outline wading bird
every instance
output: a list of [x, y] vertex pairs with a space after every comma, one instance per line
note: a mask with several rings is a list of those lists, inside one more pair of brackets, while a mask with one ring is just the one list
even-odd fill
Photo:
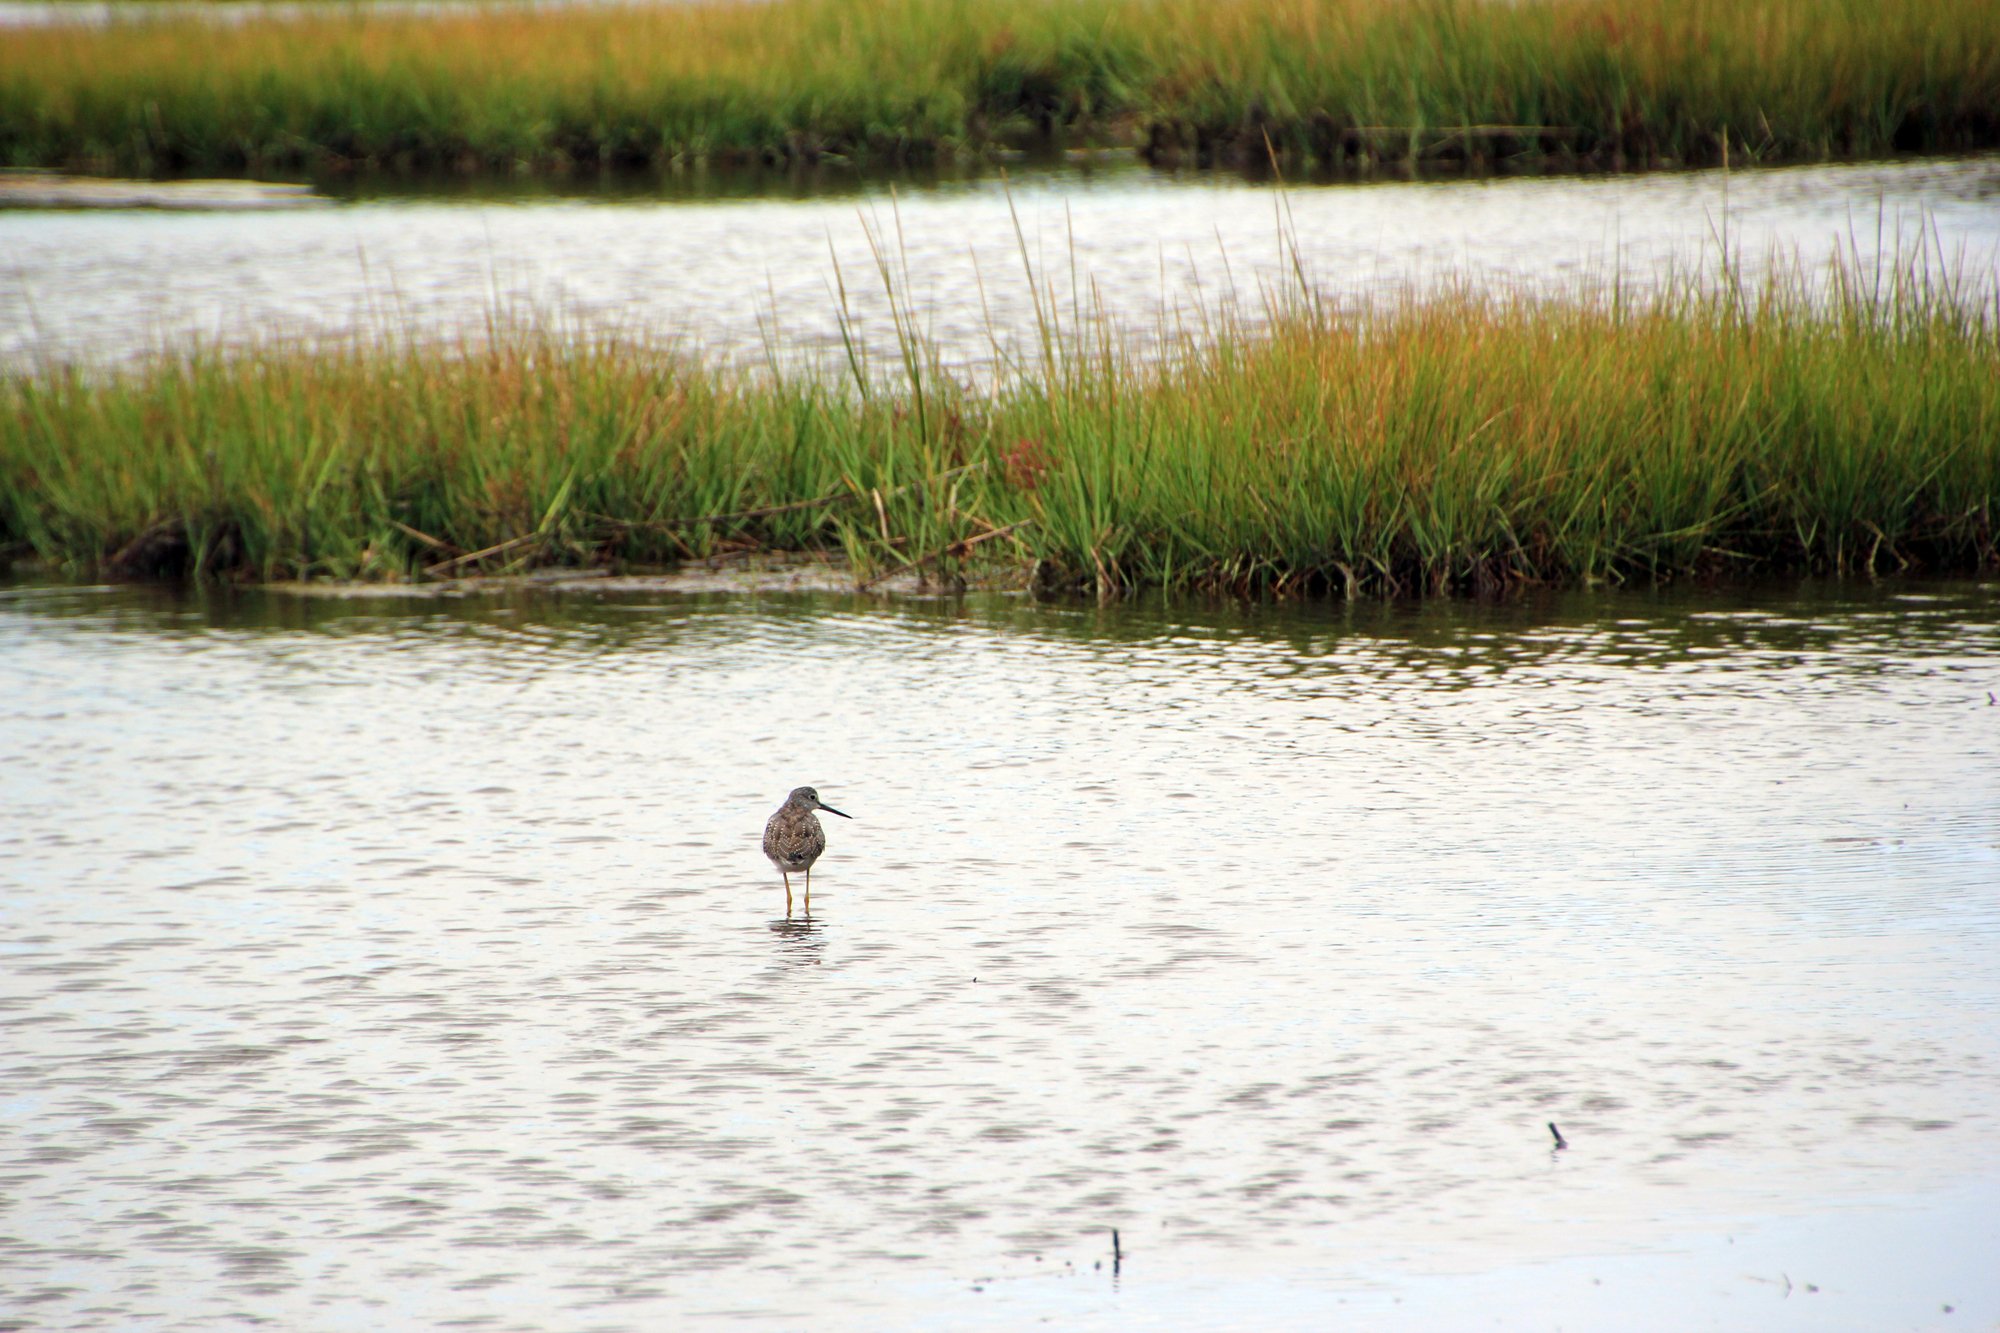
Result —
[[764, 853], [780, 871], [785, 883], [788, 919], [791, 915], [792, 899], [789, 878], [790, 873], [803, 873], [805, 877], [805, 913], [810, 916], [810, 868], [825, 849], [825, 834], [814, 812], [820, 810], [846, 818], [853, 818], [821, 802], [814, 787], [800, 787], [791, 791], [785, 802], [767, 821], [762, 844]]

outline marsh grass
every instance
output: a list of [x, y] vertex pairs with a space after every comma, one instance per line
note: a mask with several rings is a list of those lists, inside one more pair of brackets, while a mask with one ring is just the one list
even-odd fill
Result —
[[1347, 172], [1383, 164], [1602, 165], [1715, 162], [1729, 144], [1738, 162], [1968, 148], [2000, 141], [2000, 0], [1525, 0], [956, 0], [779, 0], [398, 16], [339, 6], [322, 15], [214, 24], [190, 17], [13, 31], [0, 46], [0, 163], [123, 171], [566, 170], [736, 162], [907, 161], [968, 154], [1048, 136], [1133, 145], [1157, 162], [1260, 163], [1270, 156]]
[[117, 371], [46, 367], [0, 379], [0, 542], [59, 566], [133, 575], [413, 579], [550, 566], [648, 566], [748, 552], [809, 552], [844, 560], [861, 584], [903, 571], [948, 581], [970, 570], [1034, 572], [1038, 585], [1112, 592], [1151, 584], [1254, 593], [1411, 594], [1782, 570], [1978, 569], [1995, 563], [2000, 481], [2000, 315], [1991, 286], [1969, 287], [1923, 242], [1879, 264], [1853, 254], [1813, 273], [1776, 263], [1748, 282], [1729, 258], [1638, 300], [1614, 288], [1549, 299], [1463, 290], [1350, 307], [1321, 299], [1296, 264], [1272, 283], [1253, 319], [1212, 311], [1160, 330], [1143, 358], [1089, 304], [1036, 274], [1036, 350], [975, 391], [943, 372], [889, 235], [876, 233], [875, 274], [893, 298], [897, 363], [870, 366], [856, 336], [840, 373], [724, 371], [628, 337], [580, 337], [545, 320], [500, 321], [454, 346], [393, 336], [338, 345], [196, 349]]

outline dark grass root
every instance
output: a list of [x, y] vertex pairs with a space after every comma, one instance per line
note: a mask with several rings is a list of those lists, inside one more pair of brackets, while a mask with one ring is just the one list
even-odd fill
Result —
[[794, 171], [832, 165], [881, 168], [924, 167], [966, 159], [992, 160], [1002, 151], [1039, 151], [1064, 141], [1059, 134], [967, 139], [884, 135], [861, 138], [799, 130], [776, 142], [751, 146], [720, 146], [696, 152], [676, 145], [586, 140], [559, 140], [525, 153], [496, 153], [456, 144], [391, 149], [343, 144], [277, 144], [248, 148], [239, 145], [219, 155], [199, 156], [170, 147], [140, 153], [92, 154], [58, 163], [61, 169], [89, 174], [173, 178], [207, 171], [229, 176], [338, 179], [346, 177], [450, 175], [463, 177], [526, 176], [554, 179], [590, 174], [633, 175], [701, 169]]
[[132, 581], [181, 581], [193, 577], [224, 578], [249, 572], [240, 526], [230, 519], [192, 524], [177, 516], [156, 521], [122, 543], [104, 559], [99, 572], [108, 579]]
[[[1888, 577], [1986, 573], [2000, 568], [2000, 543], [1989, 528], [1974, 539], [1912, 539], [1897, 545], [1873, 539], [1848, 558], [1827, 558], [1788, 544], [1764, 551], [1710, 550], [1685, 566], [1632, 563], [1615, 564], [1601, 575], [1583, 577], [1572, 571], [1537, 572], [1506, 556], [1491, 556], [1434, 567], [1414, 558], [1392, 561], [1386, 568], [1361, 567], [1341, 560], [1294, 570], [1247, 556], [1235, 567], [1220, 567], [1191, 574], [1180, 584], [1185, 590], [1244, 600], [1399, 600], [1444, 597], [1500, 602], [1531, 591], [1599, 583], [1630, 587], [1657, 587], [1677, 583], [1716, 588], [1767, 578], [1837, 575]], [[1027, 569], [1027, 587], [1037, 597], [1053, 600], [1094, 597], [1101, 600], [1139, 594], [1159, 581], [1125, 575], [1114, 563], [1100, 573], [1088, 562], [1042, 558]]]
[[1218, 126], [1163, 119], [1145, 124], [1134, 150], [1143, 162], [1164, 169], [1190, 167], [1265, 175], [1272, 169], [1315, 172], [1328, 177], [1363, 177], [1384, 170], [1408, 173], [1603, 172], [1713, 167], [1727, 165], [1783, 165], [1826, 160], [1975, 152], [2000, 146], [2000, 115], [1977, 110], [1945, 122], [1934, 116], [1910, 115], [1886, 136], [1852, 125], [1835, 127], [1813, 142], [1778, 142], [1722, 127], [1671, 140], [1656, 128], [1637, 125], [1611, 133], [1568, 127], [1480, 126], [1386, 129], [1343, 124], [1321, 111], [1302, 121], [1279, 124], [1252, 115], [1239, 123]]
[[[1535, 590], [1600, 582], [1624, 586], [1659, 586], [1680, 581], [1711, 588], [1767, 577], [1843, 574], [1870, 577], [1986, 572], [2000, 568], [2000, 544], [1990, 529], [1973, 539], [1911, 539], [1897, 545], [1874, 539], [1845, 559], [1810, 555], [1793, 544], [1759, 552], [1708, 550], [1689, 566], [1616, 564], [1597, 577], [1525, 568], [1514, 556], [1487, 556], [1434, 567], [1411, 556], [1377, 568], [1338, 560], [1296, 569], [1254, 556], [1188, 574], [1176, 583], [1184, 590], [1245, 600], [1400, 600], [1442, 596], [1496, 602]], [[191, 525], [179, 517], [155, 521], [117, 546], [93, 571], [106, 579], [130, 582], [259, 581], [266, 573], [249, 560], [239, 524], [228, 518]], [[1078, 598], [1114, 599], [1143, 592], [1163, 581], [1084, 557], [1041, 557], [1027, 563], [964, 559], [962, 555], [924, 584], [964, 588], [966, 574], [1021, 578], [1033, 596], [1051, 601]], [[417, 543], [385, 557], [414, 580], [548, 569], [642, 569], [663, 567], [657, 561], [634, 557], [614, 535], [596, 544], [571, 542], [562, 549], [529, 543], [481, 560], [424, 560], [437, 554]], [[704, 563], [747, 557], [825, 555], [744, 541], [722, 543]], [[883, 577], [859, 578], [857, 587], [874, 587]]]
[[558, 133], [528, 150], [499, 152], [459, 142], [393, 146], [349, 142], [237, 144], [201, 154], [175, 144], [76, 154], [45, 165], [88, 173], [170, 177], [210, 171], [228, 175], [337, 178], [355, 175], [531, 176], [558, 179], [579, 174], [630, 174], [712, 168], [787, 171], [830, 165], [886, 169], [964, 161], [993, 162], [1012, 152], [1043, 152], [1062, 146], [1123, 150], [1153, 168], [1223, 170], [1265, 177], [1272, 173], [1313, 173], [1326, 178], [1364, 178], [1379, 172], [1425, 175], [1638, 171], [1972, 152], [2000, 147], [2000, 114], [1974, 113], [1945, 122], [1928, 115], [1912, 115], [1886, 135], [1837, 126], [1815, 142], [1766, 142], [1725, 128], [1671, 141], [1652, 128], [1634, 127], [1614, 134], [1563, 127], [1466, 126], [1390, 131], [1344, 124], [1321, 111], [1304, 120], [1279, 124], [1254, 117], [1229, 125], [1196, 124], [1170, 119], [1102, 124], [1078, 115], [977, 117], [956, 135], [922, 135], [801, 127], [764, 144], [693, 146], [651, 140], [641, 133], [611, 137]]

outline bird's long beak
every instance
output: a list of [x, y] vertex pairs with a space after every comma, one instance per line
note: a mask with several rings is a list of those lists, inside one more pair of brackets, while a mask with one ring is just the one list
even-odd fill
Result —
[[844, 818], [852, 819], [853, 817], [822, 803], [817, 805], [818, 810], [837, 815]]

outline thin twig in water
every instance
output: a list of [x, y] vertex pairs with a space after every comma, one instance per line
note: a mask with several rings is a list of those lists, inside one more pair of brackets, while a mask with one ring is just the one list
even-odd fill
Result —
[[451, 544], [414, 528], [393, 518], [385, 520], [393, 527], [407, 535], [435, 549], [443, 551], [455, 551], [460, 549]]
[[591, 514], [592, 518], [628, 528], [666, 530], [705, 524], [721, 524], [805, 510], [854, 499], [852, 492], [843, 490], [813, 499], [726, 513], [657, 520], [638, 520], [617, 518], [609, 515]]
[[893, 569], [886, 570], [858, 583], [856, 591], [865, 591], [893, 575], [921, 568], [947, 555], [964, 556], [973, 547], [1009, 534], [1033, 521], [1026, 519], [996, 529], [989, 527], [987, 531], [970, 537], [955, 540], [932, 552]]
[[541, 534], [531, 532], [480, 550], [472, 552], [426, 566], [425, 573], [434, 575], [442, 571], [450, 569], [516, 548], [538, 538]]
[[1582, 132], [1575, 126], [1520, 124], [1474, 124], [1457, 126], [1352, 126], [1345, 131], [1363, 137], [1401, 139], [1427, 133], [1444, 135], [1447, 139], [1455, 137], [1504, 137], [1529, 135], [1574, 136]]

